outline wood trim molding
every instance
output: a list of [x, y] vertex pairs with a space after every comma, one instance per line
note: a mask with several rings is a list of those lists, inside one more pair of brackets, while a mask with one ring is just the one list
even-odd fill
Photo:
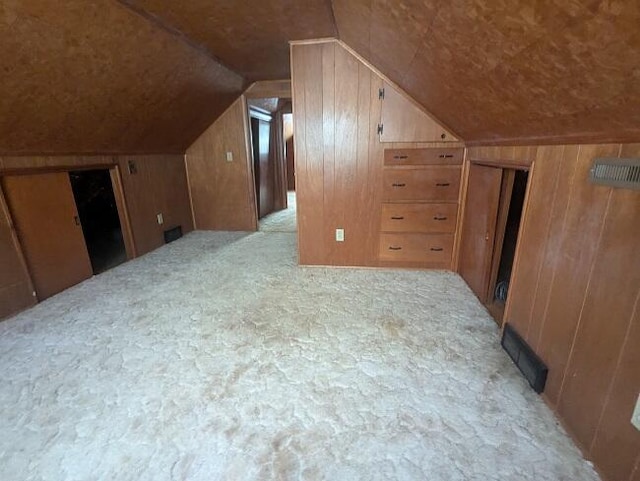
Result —
[[[536, 165], [536, 161], [533, 161], [529, 168], [529, 174], [523, 204], [523, 208], [518, 229], [518, 235], [512, 267], [511, 280], [516, 279], [519, 274], [520, 261], [523, 254], [521, 244], [527, 233], [527, 223], [531, 202], [532, 190]], [[501, 336], [507, 321], [511, 313], [513, 295], [511, 291], [507, 297], [504, 310], [502, 326], [500, 328]]]
[[470, 163], [468, 159], [468, 152], [465, 148], [461, 173], [461, 177], [458, 204], [458, 213], [456, 229], [456, 234], [454, 237], [454, 241], [452, 261], [451, 270], [459, 274], [459, 265], [462, 242], [462, 233], [464, 218], [466, 207], [467, 189], [469, 178]]
[[185, 153], [183, 160], [185, 169], [185, 173], [187, 181], [187, 189], [192, 220], [194, 230], [198, 230], [195, 213], [194, 207], [192, 190], [190, 173], [187, 159], [187, 155]]
[[293, 45], [307, 45], [322, 44], [335, 42], [339, 42], [338, 38], [332, 37], [325, 37], [323, 38], [310, 39], [300, 40], [295, 40], [289, 41], [290, 46]]
[[14, 220], [5, 197], [2, 182], [0, 182], [0, 215], [4, 215], [9, 223], [10, 232], [13, 245], [17, 253], [22, 270], [27, 280], [30, 291], [33, 293], [33, 303], [29, 307], [36, 304], [38, 300], [34, 285], [19, 238], [16, 231]]
[[116, 204], [121, 226], [122, 233], [128, 260], [138, 257], [132, 229], [121, 177], [119, 165], [115, 165], [110, 168], [109, 171], [113, 188]]
[[255, 188], [255, 178], [252, 143], [249, 114], [249, 108], [246, 97], [243, 94], [241, 97], [243, 117], [243, 125], [244, 133], [247, 164], [248, 173], [247, 178], [248, 184], [247, 191], [249, 204], [253, 207], [252, 211], [253, 213], [252, 220], [254, 231], [258, 231], [259, 228], [258, 215], [257, 194]]
[[285, 79], [279, 80], [258, 81], [253, 83], [245, 90], [244, 94], [246, 99], [263, 98], [280, 98], [289, 99], [292, 95], [291, 79]]

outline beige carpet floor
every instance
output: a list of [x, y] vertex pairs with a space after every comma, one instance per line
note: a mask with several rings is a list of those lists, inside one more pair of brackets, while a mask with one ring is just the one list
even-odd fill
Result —
[[288, 198], [288, 208], [271, 214], [266, 216], [260, 220], [259, 230], [265, 232], [297, 232], [296, 215], [296, 195], [294, 191], [289, 191], [287, 196]]
[[62, 293], [0, 324], [0, 480], [265, 480], [594, 481], [598, 478], [538, 396], [533, 393], [499, 346], [497, 327], [458, 276], [447, 272], [305, 268], [296, 267], [295, 233], [260, 233], [251, 234], [196, 232], [141, 258], [128, 262]]

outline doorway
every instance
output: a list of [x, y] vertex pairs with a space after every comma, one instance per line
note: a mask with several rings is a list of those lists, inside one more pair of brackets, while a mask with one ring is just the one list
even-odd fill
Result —
[[259, 231], [296, 232], [295, 162], [294, 162], [292, 105], [290, 99], [278, 98], [266, 98], [248, 100], [254, 178], [257, 215], [259, 222]]
[[69, 172], [72, 189], [94, 276], [127, 261], [127, 255], [110, 173], [108, 169], [100, 169], [98, 170], [86, 170]]
[[498, 324], [502, 325], [505, 307], [512, 273], [528, 180], [528, 170], [478, 164], [472, 162], [470, 168], [461, 245], [459, 272], [472, 290], [489, 311]]
[[497, 233], [492, 262], [492, 267], [486, 304], [488, 309], [498, 324], [502, 324], [506, 301], [508, 296], [515, 255], [525, 198], [528, 179], [528, 172], [523, 170], [504, 169], [502, 190], [498, 215]]

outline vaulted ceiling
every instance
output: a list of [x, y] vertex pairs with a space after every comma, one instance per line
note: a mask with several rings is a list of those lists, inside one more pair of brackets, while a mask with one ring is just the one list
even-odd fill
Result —
[[289, 77], [289, 40], [337, 36], [417, 100], [459, 136], [470, 143], [499, 142], [639, 141], [640, 133], [640, 2], [625, 0], [273, 0], [234, 1], [186, 0], [175, 2], [160, 0], [0, 0], [0, 153], [181, 152], [253, 81]]

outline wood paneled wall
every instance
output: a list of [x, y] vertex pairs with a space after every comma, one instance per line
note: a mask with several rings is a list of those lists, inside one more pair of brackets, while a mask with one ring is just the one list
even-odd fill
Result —
[[[377, 232], [379, 220], [380, 189], [382, 170], [382, 146], [378, 141], [376, 131], [381, 105], [378, 99], [378, 91], [382, 86], [382, 79], [335, 42], [292, 46], [292, 67], [298, 222], [299, 259], [301, 264], [330, 265], [373, 265], [378, 246]], [[341, 243], [335, 241], [335, 228], [345, 228], [345, 241]]]
[[[393, 144], [381, 144], [376, 130], [381, 118], [381, 102], [378, 95], [385, 79], [353, 55], [338, 42], [323, 42], [293, 44], [291, 48], [297, 192], [299, 258], [301, 265], [377, 266], [383, 160], [383, 148], [393, 148]], [[335, 231], [338, 227], [345, 230], [345, 242], [335, 242]], [[427, 145], [434, 146], [439, 144], [409, 144], [409, 146]]]
[[640, 457], [640, 433], [629, 422], [640, 388], [640, 196], [640, 192], [592, 185], [587, 177], [594, 157], [640, 157], [640, 144], [470, 148], [467, 156], [473, 160], [497, 160], [518, 163], [534, 162], [505, 319], [511, 323], [548, 365], [549, 376], [544, 396], [582, 448], [608, 481], [631, 481]]
[[[119, 165], [128, 212], [137, 255], [142, 255], [164, 244], [163, 231], [181, 224], [185, 233], [193, 230], [183, 155], [156, 155], [142, 156], [129, 156], [49, 156], [27, 157], [0, 157], [0, 175], [11, 173], [45, 172], [49, 170], [68, 170], [92, 167], [107, 168]], [[32, 295], [33, 289], [9, 211], [6, 206], [0, 186], [0, 319], [32, 305], [36, 301]], [[128, 174], [128, 161], [135, 162], [137, 174]], [[163, 213], [164, 225], [157, 225], [157, 213]]]
[[[194, 230], [188, 192], [188, 188], [183, 155], [139, 155], [117, 157], [119, 166], [135, 244], [138, 256], [164, 245], [164, 231], [178, 226], [182, 226], [183, 234]], [[129, 174], [128, 165], [130, 161], [134, 162], [137, 174]], [[159, 225], [156, 218], [160, 212], [163, 216], [164, 223]]]
[[[257, 222], [255, 192], [253, 181], [252, 156], [250, 152], [246, 101], [242, 96], [187, 149], [186, 162], [195, 228], [203, 230], [257, 231]], [[232, 162], [227, 162], [227, 152], [231, 152], [233, 158]]]

